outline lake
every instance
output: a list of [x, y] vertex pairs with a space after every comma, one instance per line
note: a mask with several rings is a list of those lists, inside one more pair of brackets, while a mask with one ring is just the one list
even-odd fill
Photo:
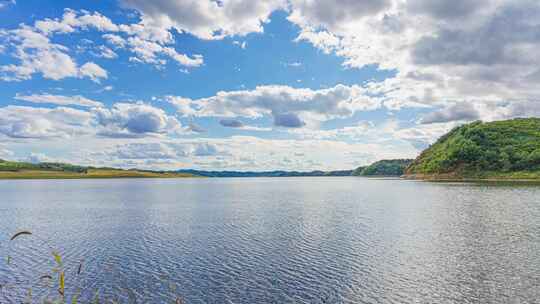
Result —
[[[101, 296], [128, 302], [135, 297], [142, 303], [173, 303], [178, 295], [186, 303], [532, 303], [540, 299], [540, 186], [445, 183], [347, 177], [305, 178], [56, 180], [0, 181], [0, 284], [4, 286], [0, 294], [0, 304], [24, 298], [30, 286], [34, 300], [56, 292], [40, 276], [51, 273], [55, 263], [51, 251], [56, 250], [62, 254], [66, 275], [66, 294], [72, 294], [81, 287], [81, 299], [92, 299], [98, 289]], [[28, 229], [34, 235], [23, 235], [9, 242], [14, 232]], [[76, 275], [82, 259], [81, 275]]]

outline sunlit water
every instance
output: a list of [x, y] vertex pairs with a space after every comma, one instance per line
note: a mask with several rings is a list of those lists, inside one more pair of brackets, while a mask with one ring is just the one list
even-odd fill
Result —
[[[4, 285], [0, 295], [0, 304], [23, 299], [30, 286], [35, 300], [56, 292], [38, 279], [55, 267], [51, 250], [61, 251], [66, 269], [66, 293], [71, 294], [82, 288], [81, 299], [91, 299], [98, 289], [102, 297], [117, 298], [124, 303], [137, 296], [139, 303], [171, 303], [179, 296], [187, 303], [533, 303], [540, 300], [540, 186], [453, 184], [394, 180], [332, 177], [328, 178], [303, 178], [95, 180], [0, 181], [0, 285]], [[8, 241], [19, 230], [30, 230], [34, 234]], [[81, 275], [76, 275], [80, 260], [84, 260]], [[8, 266], [7, 255], [12, 257]]]

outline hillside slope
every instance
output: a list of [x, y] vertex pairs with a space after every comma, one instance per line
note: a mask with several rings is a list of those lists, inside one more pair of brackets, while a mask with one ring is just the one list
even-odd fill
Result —
[[402, 176], [406, 168], [410, 165], [413, 160], [411, 159], [394, 159], [392, 160], [384, 160], [378, 161], [368, 166], [360, 167], [353, 171], [352, 175], [357, 176]]
[[442, 137], [434, 144], [423, 152], [406, 170], [405, 177], [432, 179], [464, 179], [469, 178], [492, 179], [540, 179], [540, 118], [528, 118], [484, 123], [478, 121], [454, 129]]

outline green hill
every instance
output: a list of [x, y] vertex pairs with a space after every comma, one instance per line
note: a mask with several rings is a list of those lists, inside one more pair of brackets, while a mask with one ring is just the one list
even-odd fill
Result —
[[353, 171], [352, 175], [357, 176], [399, 176], [403, 175], [405, 169], [410, 165], [413, 160], [411, 159], [396, 159], [392, 160], [384, 160], [378, 161], [368, 166], [358, 168]]
[[434, 144], [423, 152], [406, 170], [406, 177], [429, 179], [540, 179], [540, 118], [528, 118], [484, 123], [479, 121], [464, 125], [454, 129], [442, 137]]
[[86, 167], [60, 163], [40, 163], [36, 164], [24, 162], [5, 161], [0, 159], [0, 179], [68, 179], [91, 178], [169, 178], [192, 177], [196, 177], [196, 175], [185, 173], [167, 172], [138, 170], [126, 170], [111, 168], [104, 168]]

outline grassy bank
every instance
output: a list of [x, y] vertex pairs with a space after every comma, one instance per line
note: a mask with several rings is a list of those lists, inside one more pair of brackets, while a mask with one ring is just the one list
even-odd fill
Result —
[[531, 182], [540, 183], [540, 172], [536, 171], [524, 171], [506, 172], [488, 171], [486, 172], [471, 172], [467, 173], [461, 172], [457, 173], [455, 172], [446, 173], [424, 174], [421, 173], [417, 174], [406, 174], [401, 177], [405, 179], [412, 179], [432, 181], [458, 181], [475, 182], [490, 181], [513, 182]]
[[0, 179], [78, 179], [121, 178], [179, 178], [196, 177], [196, 175], [179, 173], [163, 173], [143, 171], [131, 170], [98, 169], [97, 169], [90, 169], [86, 172], [80, 173], [76, 172], [58, 171], [36, 170], [6, 171], [0, 171]]
[[100, 168], [77, 166], [60, 163], [44, 163], [36, 164], [21, 162], [15, 162], [0, 160], [0, 179], [73, 179], [96, 178], [176, 178], [197, 177], [196, 175], [188, 173], [164, 172], [140, 170], [126, 170], [111, 168]]

